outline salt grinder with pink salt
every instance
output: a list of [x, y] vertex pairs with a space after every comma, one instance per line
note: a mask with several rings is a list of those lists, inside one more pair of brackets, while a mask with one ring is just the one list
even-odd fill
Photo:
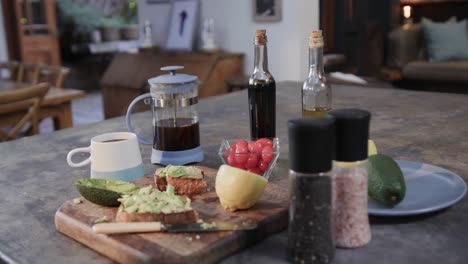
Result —
[[339, 109], [328, 113], [335, 118], [336, 131], [335, 146], [335, 151], [336, 159], [333, 164], [333, 169], [331, 174], [332, 186], [332, 225], [334, 241], [336, 246], [342, 248], [353, 248], [362, 247], [371, 241], [371, 234], [368, 217], [368, 149], [369, 125], [371, 115], [369, 111], [358, 109]]

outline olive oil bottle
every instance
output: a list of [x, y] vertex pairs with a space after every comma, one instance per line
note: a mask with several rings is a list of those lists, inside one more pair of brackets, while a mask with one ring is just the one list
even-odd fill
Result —
[[302, 89], [302, 117], [324, 118], [331, 109], [332, 100], [331, 87], [327, 81], [324, 73], [323, 62], [323, 49], [324, 43], [321, 29], [310, 32], [309, 39], [309, 73], [308, 78], [304, 81]]
[[330, 108], [321, 107], [313, 108], [304, 108], [303, 106], [302, 112], [302, 116], [305, 117], [321, 118], [325, 117], [330, 109]]
[[251, 138], [272, 138], [276, 136], [276, 88], [275, 81], [268, 69], [267, 40], [266, 30], [257, 30], [255, 37], [255, 44], [254, 70], [249, 80], [248, 92], [250, 125], [250, 132]]

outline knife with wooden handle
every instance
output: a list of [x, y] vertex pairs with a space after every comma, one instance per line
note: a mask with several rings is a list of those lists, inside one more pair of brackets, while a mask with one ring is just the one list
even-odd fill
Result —
[[248, 220], [238, 222], [223, 222], [201, 223], [179, 224], [164, 224], [160, 222], [140, 222], [118, 223], [103, 223], [95, 224], [92, 228], [93, 232], [97, 233], [106, 234], [138, 233], [147, 232], [207, 232], [224, 231], [247, 230], [255, 229], [257, 225], [254, 221]]

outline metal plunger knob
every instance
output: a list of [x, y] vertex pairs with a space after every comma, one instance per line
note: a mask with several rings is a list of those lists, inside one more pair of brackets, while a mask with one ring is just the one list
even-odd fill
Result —
[[167, 66], [159, 68], [163, 71], [169, 71], [170, 75], [174, 76], [175, 74], [176, 76], [176, 71], [179, 70], [185, 69], [184, 68], [184, 66]]

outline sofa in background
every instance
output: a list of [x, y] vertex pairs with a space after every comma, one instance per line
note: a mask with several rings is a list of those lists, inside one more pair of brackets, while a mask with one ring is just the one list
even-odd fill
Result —
[[[452, 59], [445, 61], [430, 61], [427, 49], [427, 41], [423, 29], [423, 23], [431, 23], [430, 19], [420, 23], [408, 24], [402, 26], [389, 33], [388, 38], [388, 47], [387, 66], [393, 69], [400, 71], [402, 80], [419, 81], [428, 83], [431, 82], [468, 83], [468, 59]], [[457, 23], [455, 17], [451, 17], [446, 23]], [[465, 28], [466, 37], [468, 38], [468, 28]], [[448, 40], [447, 48], [450, 48], [450, 40]]]

